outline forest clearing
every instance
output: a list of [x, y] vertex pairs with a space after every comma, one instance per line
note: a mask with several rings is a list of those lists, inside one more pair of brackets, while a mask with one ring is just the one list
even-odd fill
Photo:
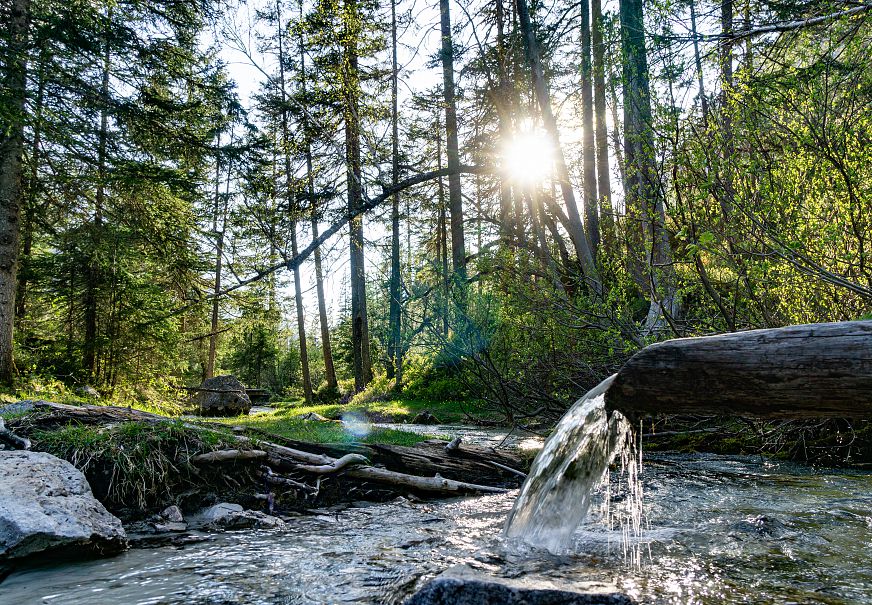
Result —
[[432, 0], [0, 0], [0, 603], [375, 603], [419, 605], [478, 603], [866, 603], [872, 599], [872, 201], [872, 5], [862, 0], [675, 0]]

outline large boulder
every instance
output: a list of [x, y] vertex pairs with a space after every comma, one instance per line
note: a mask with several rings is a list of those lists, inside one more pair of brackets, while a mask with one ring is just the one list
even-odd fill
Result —
[[84, 551], [96, 554], [109, 554], [125, 549], [127, 537], [119, 519], [109, 513], [101, 503], [93, 497], [91, 489], [83, 474], [70, 463], [47, 453], [28, 451], [0, 451], [0, 562], [13, 560], [48, 551], [59, 554], [77, 554]]
[[585, 591], [579, 591], [523, 581], [488, 576], [465, 566], [456, 566], [447, 570], [426, 584], [404, 604], [407, 605], [631, 605], [635, 602], [624, 594], [600, 589]]
[[197, 391], [194, 398], [198, 408], [198, 413], [202, 416], [236, 416], [249, 413], [252, 404], [242, 383], [235, 377], [231, 375], [221, 375], [205, 380]]

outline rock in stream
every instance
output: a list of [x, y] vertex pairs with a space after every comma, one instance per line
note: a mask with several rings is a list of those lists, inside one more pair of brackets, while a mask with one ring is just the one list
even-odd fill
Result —
[[83, 551], [96, 554], [110, 554], [124, 549], [127, 544], [127, 537], [120, 520], [114, 516], [95, 498], [84, 475], [70, 463], [47, 453], [28, 451], [0, 451], [0, 562], [8, 562], [39, 553], [50, 552], [54, 554], [77, 554]]

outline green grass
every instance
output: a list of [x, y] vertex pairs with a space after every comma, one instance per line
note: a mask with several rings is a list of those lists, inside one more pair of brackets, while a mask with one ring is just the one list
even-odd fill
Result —
[[[300, 419], [296, 409], [291, 413], [275, 412], [212, 420], [231, 425], [254, 429], [286, 438], [301, 441], [324, 444], [343, 443], [361, 443], [412, 446], [425, 440], [433, 438], [405, 431], [375, 427], [369, 427], [369, 432], [365, 434], [351, 432], [345, 423], [337, 421], [313, 421]], [[335, 406], [314, 406], [314, 408], [326, 408]], [[304, 408], [308, 411], [313, 411], [313, 408]], [[321, 411], [317, 412], [326, 415]]]
[[430, 412], [443, 424], [465, 424], [470, 422], [470, 417], [477, 419], [490, 420], [496, 419], [492, 412], [487, 411], [480, 403], [473, 401], [460, 401], [434, 402], [399, 398], [386, 401], [373, 401], [360, 404], [324, 404], [307, 406], [300, 400], [274, 403], [274, 405], [287, 415], [298, 416], [313, 412], [330, 419], [339, 420], [344, 413], [355, 412], [377, 420], [399, 423], [407, 423], [412, 421], [416, 415], [425, 410]]
[[146, 509], [156, 504], [169, 502], [180, 486], [191, 480], [193, 471], [187, 461], [189, 457], [197, 453], [229, 446], [233, 441], [232, 432], [216, 430], [193, 430], [177, 419], [158, 422], [126, 422], [105, 426], [71, 424], [54, 429], [37, 431], [32, 436], [35, 449], [53, 454], [69, 461], [85, 473], [99, 497], [111, 506]]

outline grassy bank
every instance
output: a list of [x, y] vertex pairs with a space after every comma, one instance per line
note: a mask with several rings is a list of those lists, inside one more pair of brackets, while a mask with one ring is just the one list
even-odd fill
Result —
[[[412, 446], [430, 438], [410, 432], [371, 426], [363, 416], [356, 416], [345, 422], [338, 420], [307, 420], [299, 417], [300, 411], [292, 409], [230, 418], [210, 419], [224, 424], [257, 430], [295, 440], [321, 444], [358, 443]], [[307, 412], [328, 406], [316, 406], [312, 408], [304, 408]]]
[[276, 402], [274, 406], [286, 414], [298, 416], [314, 413], [333, 420], [340, 420], [344, 414], [358, 414], [364, 416], [373, 422], [398, 423], [412, 423], [417, 415], [428, 411], [442, 424], [472, 424], [483, 421], [496, 422], [499, 417], [476, 401], [455, 401], [433, 402], [399, 397], [395, 399], [359, 402], [354, 399], [348, 404], [333, 403], [308, 406], [301, 400]]

